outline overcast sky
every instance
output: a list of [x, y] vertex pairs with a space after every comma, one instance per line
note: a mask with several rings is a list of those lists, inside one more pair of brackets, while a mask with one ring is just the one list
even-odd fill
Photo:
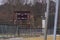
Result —
[[2, 4], [2, 0], [0, 0], [0, 6]]
[[0, 5], [1, 5], [7, 2], [7, 0], [0, 0]]

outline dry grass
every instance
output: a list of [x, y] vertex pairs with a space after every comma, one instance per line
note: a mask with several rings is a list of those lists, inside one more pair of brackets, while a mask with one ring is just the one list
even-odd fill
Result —
[[[31, 37], [29, 38], [25, 38], [25, 40], [44, 40], [44, 37]], [[47, 40], [53, 40], [53, 36], [47, 36]], [[56, 36], [56, 40], [60, 40], [60, 36]]]
[[[40, 37], [23, 37], [15, 38], [3, 39], [4, 40], [44, 40], [44, 37], [42, 36]], [[47, 36], [47, 40], [53, 40], [53, 36]], [[60, 40], [60, 36], [56, 36], [56, 40]], [[0, 40], [2, 40], [1, 38]]]

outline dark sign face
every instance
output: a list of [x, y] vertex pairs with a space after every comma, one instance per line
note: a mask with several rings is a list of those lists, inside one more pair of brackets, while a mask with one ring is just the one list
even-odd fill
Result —
[[30, 13], [30, 11], [15, 11], [15, 12], [17, 15], [17, 20], [27, 20], [28, 18], [28, 13]]
[[27, 15], [28, 17], [27, 13], [17, 13], [17, 20], [27, 20]]

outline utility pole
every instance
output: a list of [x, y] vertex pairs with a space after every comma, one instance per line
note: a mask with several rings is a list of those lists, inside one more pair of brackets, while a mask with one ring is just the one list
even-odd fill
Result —
[[59, 0], [56, 0], [56, 8], [55, 12], [56, 10], [55, 14], [54, 25], [54, 35], [53, 38], [54, 36], [53, 40], [56, 40], [56, 34], [57, 26], [58, 14], [58, 10], [59, 4]]
[[45, 24], [44, 35], [44, 40], [47, 40], [47, 29], [48, 25], [47, 27], [48, 22], [49, 10], [49, 1], [51, 0], [46, 0], [47, 4], [47, 6], [45, 16]]

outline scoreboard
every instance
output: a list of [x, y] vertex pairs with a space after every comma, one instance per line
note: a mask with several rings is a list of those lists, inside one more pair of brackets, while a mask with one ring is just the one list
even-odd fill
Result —
[[20, 25], [21, 26], [25, 26], [23, 27], [27, 26], [26, 27], [28, 26], [29, 28], [30, 24], [30, 11], [15, 11], [15, 16], [14, 16], [16, 21], [14, 21], [14, 24]]
[[23, 20], [21, 21], [25, 20], [28, 20], [30, 11], [15, 11], [17, 15], [17, 20]]
[[28, 14], [26, 13], [17, 13], [17, 20], [27, 20], [28, 16]]

